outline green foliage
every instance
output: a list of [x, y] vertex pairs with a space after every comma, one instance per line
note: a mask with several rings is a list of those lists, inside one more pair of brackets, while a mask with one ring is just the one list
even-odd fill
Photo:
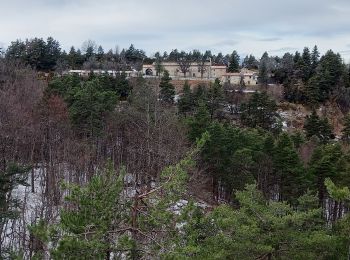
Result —
[[209, 171], [217, 181], [219, 179], [229, 192], [233, 189], [242, 189], [246, 183], [254, 182], [254, 177], [252, 171], [256, 157], [256, 155], [262, 148], [264, 140], [264, 135], [255, 130], [246, 130], [232, 127], [213, 122], [207, 129], [210, 137], [203, 148], [202, 155], [203, 160], [209, 168]]
[[325, 181], [325, 185], [329, 194], [335, 201], [339, 201], [350, 200], [350, 192], [349, 187], [341, 187], [343, 188], [338, 187], [334, 184], [330, 178], [326, 178]]
[[[8, 165], [5, 171], [0, 171], [0, 231], [4, 233], [4, 227], [9, 228], [4, 225], [10, 220], [13, 220], [19, 217], [21, 213], [19, 209], [21, 202], [22, 202], [20, 198], [13, 198], [12, 193], [15, 188], [19, 185], [26, 186], [30, 186], [27, 182], [27, 173], [29, 170], [29, 168], [20, 166], [14, 163]], [[22, 252], [14, 251], [13, 247], [6, 245], [9, 247], [5, 247], [5, 245], [0, 245], [1, 252], [0, 259], [18, 259], [22, 259], [21, 256]]]
[[26, 181], [27, 177], [28, 167], [22, 167], [16, 164], [10, 164], [5, 171], [0, 171], [0, 227], [9, 219], [13, 219], [17, 217], [20, 212], [18, 212], [18, 207], [20, 202], [16, 199], [12, 198], [11, 194], [15, 187], [19, 186], [17, 185], [29, 186]]
[[309, 184], [308, 176], [305, 175], [305, 171], [302, 163], [295, 149], [291, 139], [287, 133], [282, 133], [279, 137], [275, 146], [273, 158], [275, 171], [278, 179], [279, 187], [279, 192], [280, 200], [287, 201], [292, 203], [305, 191]]
[[349, 159], [347, 155], [343, 153], [341, 146], [338, 144], [325, 144], [327, 145], [322, 145], [316, 148], [312, 156], [311, 160], [309, 164], [309, 172], [313, 178], [313, 182], [318, 192], [320, 203], [323, 203], [326, 193], [326, 188], [324, 184], [326, 178], [330, 178], [338, 184], [346, 185], [350, 184], [348, 171], [349, 167]]
[[[84, 187], [73, 184], [64, 184], [63, 187], [69, 191], [69, 195], [64, 198], [69, 206], [61, 211], [59, 224], [56, 228], [56, 234], [59, 238], [57, 244], [53, 248], [51, 252], [53, 259], [103, 259], [112, 252], [119, 250], [118, 235], [118, 229], [121, 224], [128, 221], [127, 207], [127, 203], [123, 202], [121, 197], [123, 188], [124, 169], [122, 169], [119, 174], [116, 174], [111, 163], [110, 163], [105, 170], [97, 175], [93, 176], [89, 183]], [[122, 250], [129, 250], [129, 248], [122, 248]]]
[[12, 42], [8, 48], [6, 54], [6, 58], [10, 60], [19, 60], [37, 70], [42, 71], [50, 71], [55, 69], [58, 60], [61, 54], [61, 50], [59, 42], [55, 40], [51, 37], [48, 37], [46, 41], [41, 38], [34, 38], [23, 42], [19, 40]]
[[122, 72], [119, 76], [118, 74], [115, 81], [115, 87], [114, 87], [117, 94], [121, 99], [123, 99], [127, 98], [130, 94], [132, 90], [131, 86], [130, 86], [129, 82], [126, 77], [126, 73], [124, 72]]
[[86, 81], [84, 81], [74, 74], [73, 76], [67, 76], [55, 79], [51, 82], [46, 92], [47, 96], [54, 95], [58, 95], [64, 98], [67, 104], [70, 120], [77, 133], [83, 136], [98, 136], [103, 128], [105, 116], [113, 110], [117, 101], [117, 93], [124, 94], [128, 87], [126, 82], [122, 83], [123, 79], [114, 81], [114, 79], [104, 75], [97, 77], [93, 76]]
[[202, 135], [206, 130], [210, 123], [210, 115], [208, 111], [207, 107], [204, 103], [200, 103], [194, 116], [188, 119], [187, 123], [189, 127], [189, 129], [188, 136], [191, 141], [195, 143], [196, 139], [200, 138]]
[[258, 75], [259, 83], [265, 86], [267, 86], [269, 77], [268, 74], [268, 70], [267, 61], [268, 57], [261, 59], [259, 67], [259, 71]]
[[215, 79], [215, 80], [214, 84], [211, 84], [208, 93], [208, 106], [211, 117], [213, 119], [214, 116], [216, 111], [220, 108], [220, 104], [223, 100], [223, 89], [219, 79]]
[[112, 110], [116, 104], [117, 98], [114, 92], [110, 91], [101, 91], [101, 88], [99, 88], [99, 80], [95, 78], [94, 80], [86, 82], [82, 87], [74, 93], [73, 100], [72, 104], [68, 107], [71, 121], [76, 128], [78, 132], [92, 136], [97, 135], [101, 130], [103, 126], [103, 120], [105, 113]]
[[299, 131], [296, 132], [290, 135], [290, 137], [294, 144], [294, 147], [297, 149], [299, 149], [301, 145], [305, 142], [305, 137], [303, 133]]
[[169, 76], [169, 72], [166, 70], [165, 70], [162, 77], [159, 85], [160, 89], [160, 98], [163, 102], [171, 104], [174, 102], [175, 90], [174, 86], [170, 83], [171, 79]]
[[317, 115], [315, 110], [313, 110], [312, 114], [309, 116], [307, 116], [304, 125], [304, 129], [306, 132], [306, 136], [309, 138], [313, 136], [315, 136], [319, 138], [319, 139], [322, 143], [326, 143], [333, 137], [331, 125], [329, 123], [327, 118], [321, 118]]
[[342, 138], [345, 142], [350, 143], [350, 114], [347, 114], [344, 119], [344, 124], [343, 122], [344, 128], [342, 130], [342, 134], [343, 134]]
[[247, 55], [244, 59], [242, 65], [242, 67], [249, 69], [258, 69], [258, 62], [254, 56], [252, 55], [247, 56], [249, 55]]
[[183, 93], [179, 101], [178, 102], [178, 108], [179, 112], [181, 115], [185, 115], [192, 112], [194, 109], [195, 104], [194, 103], [193, 93], [192, 92], [189, 84], [188, 81], [185, 81], [185, 83], [183, 87]]
[[235, 51], [234, 50], [230, 57], [229, 65], [227, 71], [232, 73], [235, 72], [239, 72], [240, 70], [240, 58], [237, 52]]
[[216, 208], [208, 215], [204, 216], [196, 210], [192, 210], [192, 219], [185, 225], [182, 238], [176, 245], [173, 251], [167, 254], [167, 259], [274, 259], [337, 259], [346, 257], [347, 248], [342, 248], [340, 239], [331, 233], [326, 227], [320, 216], [321, 209], [311, 206], [317, 204], [315, 195], [306, 194], [300, 198], [301, 204], [306, 206], [296, 209], [283, 202], [276, 202], [266, 201], [254, 185], [247, 185], [245, 190], [236, 192], [236, 196], [240, 205], [240, 209], [234, 209], [226, 205], [222, 205]]
[[253, 94], [253, 95], [247, 103], [242, 104], [240, 108], [241, 114], [241, 123], [245, 126], [253, 128], [259, 127], [266, 130], [274, 132], [279, 132], [281, 127], [279, 123], [277, 111], [277, 106], [274, 100], [270, 99], [266, 92], [259, 93], [257, 92]]
[[344, 75], [344, 65], [341, 58], [339, 54], [336, 54], [330, 50], [321, 58], [315, 74], [307, 85], [307, 89], [306, 89], [308, 100], [313, 103], [326, 101], [330, 95], [341, 82], [342, 78]]

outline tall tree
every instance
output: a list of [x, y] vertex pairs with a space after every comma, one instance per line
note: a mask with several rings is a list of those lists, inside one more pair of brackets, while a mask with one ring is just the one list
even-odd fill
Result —
[[312, 51], [311, 56], [312, 73], [314, 74], [316, 71], [316, 69], [318, 65], [320, 54], [318, 50], [318, 49], [317, 45], [315, 45]]
[[258, 79], [261, 85], [262, 84], [263, 86], [267, 86], [269, 77], [269, 72], [268, 63], [269, 57], [267, 52], [265, 52], [262, 56], [259, 63], [259, 70]]
[[251, 69], [258, 69], [258, 65], [259, 63], [256, 59], [251, 53], [248, 57], [248, 54], [244, 59], [242, 65], [244, 68]]
[[302, 78], [304, 82], [307, 82], [309, 79], [311, 75], [312, 65], [312, 61], [310, 52], [309, 48], [305, 47], [303, 50], [302, 57], [301, 56], [302, 63], [301, 67], [302, 71]]
[[297, 202], [297, 198], [303, 194], [306, 190], [308, 186], [308, 180], [302, 163], [297, 152], [294, 147], [294, 145], [288, 134], [282, 133], [279, 137], [276, 144], [273, 155], [274, 166], [278, 180], [279, 191], [278, 193], [280, 201], [287, 201], [291, 203], [296, 204]]
[[240, 58], [237, 52], [234, 50], [231, 55], [230, 57], [229, 64], [227, 71], [232, 73], [233, 72], [239, 72], [240, 70]]
[[350, 113], [348, 113], [344, 118], [343, 122], [344, 128], [342, 130], [342, 138], [345, 142], [350, 143]]
[[11, 42], [10, 46], [7, 48], [5, 56], [8, 59], [19, 60], [23, 62], [25, 62], [26, 56], [26, 47], [25, 42], [19, 41], [21, 40], [18, 40]]
[[211, 83], [208, 93], [208, 104], [209, 110], [211, 117], [211, 119], [213, 119], [217, 110], [220, 108], [221, 103], [223, 100], [223, 95], [224, 95], [222, 86], [219, 79], [215, 79], [215, 81], [212, 85]]
[[160, 98], [163, 102], [171, 104], [174, 102], [175, 92], [175, 90], [174, 85], [170, 84], [171, 78], [169, 75], [169, 71], [165, 70], [162, 77], [159, 85], [160, 89]]
[[159, 78], [164, 70], [164, 67], [162, 63], [164, 58], [163, 58], [159, 52], [156, 52], [155, 54], [155, 58], [154, 65], [155, 63], [156, 76], [159, 76]]
[[257, 92], [252, 96], [247, 103], [243, 103], [240, 108], [241, 114], [241, 122], [244, 126], [253, 127], [251, 128], [260, 127], [268, 131], [279, 132], [281, 125], [278, 122], [279, 117], [277, 113], [277, 106], [275, 101], [269, 98], [266, 92], [259, 93]]
[[101, 62], [104, 58], [104, 54], [105, 54], [102, 46], [100, 45], [97, 50], [97, 54], [96, 55], [97, 61]]
[[193, 111], [195, 103], [194, 105], [193, 93], [192, 92], [189, 84], [188, 81], [185, 81], [185, 82], [180, 100], [178, 102], [178, 107], [179, 113], [185, 115]]
[[170, 259], [185, 259], [189, 258], [200, 259], [328, 259], [347, 259], [347, 240], [329, 231], [321, 217], [321, 209], [317, 207], [317, 198], [309, 193], [302, 196], [298, 199], [299, 207], [293, 207], [284, 202], [273, 202], [265, 199], [262, 193], [253, 185], [247, 185], [245, 189], [235, 193], [239, 203], [240, 207], [236, 208], [224, 204], [216, 208], [208, 214], [202, 214], [196, 210], [192, 210], [192, 218], [189, 218], [182, 234], [171, 252], [165, 254]]
[[306, 132], [306, 136], [309, 138], [313, 136], [314, 136], [318, 137], [321, 142], [326, 143], [333, 137], [331, 125], [329, 123], [327, 118], [321, 118], [317, 115], [315, 110], [313, 110], [310, 116], [307, 116], [304, 125], [304, 129]]
[[95, 55], [97, 50], [97, 46], [96, 42], [91, 40], [86, 40], [88, 41], [84, 41], [82, 45], [82, 50], [85, 56], [85, 61], [89, 60], [89, 59]]

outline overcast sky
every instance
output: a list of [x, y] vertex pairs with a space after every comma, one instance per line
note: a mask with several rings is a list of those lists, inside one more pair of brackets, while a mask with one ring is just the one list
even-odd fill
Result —
[[126, 48], [132, 43], [138, 48], [146, 50], [147, 55], [151, 55], [156, 51], [170, 51], [175, 48], [188, 51], [194, 49], [204, 50], [209, 49], [214, 53], [220, 52], [229, 53], [236, 49], [241, 56], [250, 53], [260, 57], [264, 51], [268, 51], [270, 55], [279, 55], [285, 52], [294, 52], [306, 46], [313, 47], [316, 43], [322, 52], [331, 49], [341, 54], [346, 61], [350, 62], [350, 0], [251, 0], [247, 1], [235, 0], [178, 0], [174, 1], [162, 0], [57, 0], [0, 0], [0, 45], [7, 46], [12, 40], [39, 37], [47, 38], [51, 36], [58, 40], [64, 49], [68, 49], [73, 45], [80, 48], [84, 40], [91, 39], [106, 50], [116, 47]]

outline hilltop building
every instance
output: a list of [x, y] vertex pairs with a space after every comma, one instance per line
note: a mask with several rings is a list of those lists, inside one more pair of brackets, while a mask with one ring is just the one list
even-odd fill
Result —
[[[180, 68], [179, 64], [175, 62], [163, 62], [162, 65], [163, 69], [168, 71], [170, 76], [175, 80], [200, 80], [213, 81], [218, 78], [224, 83], [239, 84], [243, 79], [245, 86], [254, 85], [258, 84], [258, 76], [257, 72], [244, 69], [237, 73], [227, 73], [227, 67], [224, 65], [212, 65], [210, 61], [203, 64], [203, 76], [201, 73], [201, 68], [197, 63], [193, 63], [190, 65], [185, 77]], [[156, 77], [156, 67], [154, 63], [152, 64], [147, 64], [143, 65], [142, 73], [144, 77]]]

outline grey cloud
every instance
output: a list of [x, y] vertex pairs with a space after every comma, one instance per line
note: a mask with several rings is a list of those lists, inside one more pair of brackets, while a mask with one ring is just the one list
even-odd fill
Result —
[[282, 48], [270, 50], [268, 52], [274, 53], [289, 52], [293, 52], [298, 50], [298, 48], [290, 47], [282, 47]]
[[282, 39], [278, 37], [271, 37], [267, 38], [262, 38], [257, 40], [260, 41], [265, 41], [267, 42], [278, 41]]
[[[72, 0], [12, 0], [1, 3], [0, 29], [1, 41], [8, 45], [12, 40], [36, 36], [45, 38], [51, 35], [60, 41], [64, 48], [73, 45], [80, 47], [82, 42], [88, 38], [93, 39], [107, 49], [112, 48], [117, 44], [121, 47], [126, 47], [133, 43], [139, 48], [143, 48], [148, 52], [170, 50], [174, 48], [183, 49], [193, 48], [204, 49], [212, 49], [216, 51], [231, 52], [235, 48], [241, 53], [252, 52], [258, 56], [262, 54], [265, 49], [275, 53], [286, 51], [294, 51], [305, 46], [319, 45], [321, 49], [338, 48], [342, 50], [349, 48], [344, 42], [350, 42], [350, 1], [346, 0], [269, 0], [265, 1], [257, 0], [251, 0], [247, 2], [235, 0], [221, 0], [219, 4], [211, 0], [180, 0], [176, 1], [152, 0], [143, 1], [133, 0], [124, 1], [120, 0]], [[280, 46], [295, 46], [295, 48], [287, 47]]]
[[215, 43], [210, 46], [214, 47], [230, 46], [233, 46], [239, 43], [239, 41], [235, 40], [222, 40], [224, 41], [220, 41]]

